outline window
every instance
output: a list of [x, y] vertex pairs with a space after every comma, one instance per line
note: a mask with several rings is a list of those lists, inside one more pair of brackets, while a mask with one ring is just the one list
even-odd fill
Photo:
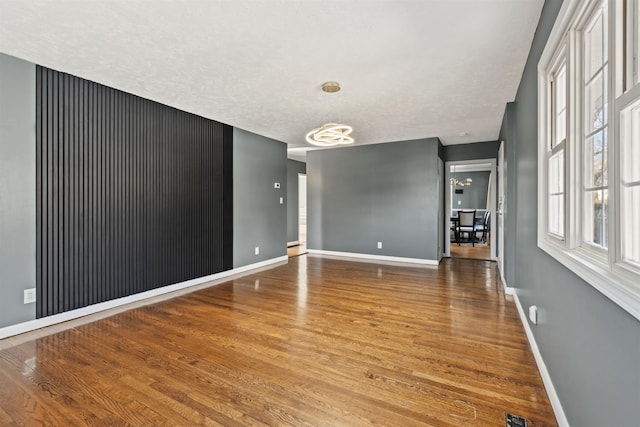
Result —
[[564, 151], [560, 150], [555, 154], [551, 155], [548, 168], [549, 178], [549, 205], [548, 207], [549, 220], [548, 232], [556, 236], [563, 238], [564, 234]]
[[584, 105], [583, 190], [583, 205], [584, 219], [582, 223], [583, 243], [606, 249], [608, 244], [608, 173], [607, 169], [608, 161], [608, 98], [607, 89], [609, 81], [608, 76], [608, 24], [608, 8], [605, 0], [597, 7], [583, 32], [584, 50], [584, 84], [582, 96]]
[[565, 0], [539, 63], [539, 177], [538, 245], [548, 253], [640, 320], [640, 14], [640, 0]]
[[640, 100], [636, 102], [621, 112], [621, 147], [620, 152], [621, 160], [621, 188], [620, 192], [621, 206], [621, 228], [630, 238], [622, 238], [622, 260], [636, 267], [640, 266], [640, 239], [632, 237], [640, 237]]
[[564, 202], [564, 152], [566, 140], [567, 112], [566, 64], [561, 56], [561, 61], [556, 71], [552, 73], [550, 84], [551, 114], [551, 128], [552, 134], [548, 154], [548, 232], [559, 238], [564, 238]]

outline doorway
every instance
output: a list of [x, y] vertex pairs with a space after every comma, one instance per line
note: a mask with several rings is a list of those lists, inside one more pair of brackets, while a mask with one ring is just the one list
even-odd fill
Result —
[[[489, 260], [496, 260], [496, 246], [492, 240], [493, 228], [492, 226], [496, 211], [495, 207], [497, 178], [496, 159], [479, 159], [475, 160], [445, 162], [445, 182], [448, 189], [445, 193], [445, 218], [443, 230], [445, 234], [445, 256]], [[460, 211], [475, 211], [475, 223], [477, 231], [473, 233], [459, 233], [457, 227]]]
[[504, 141], [501, 141], [498, 156], [498, 194], [496, 222], [498, 234], [498, 246], [497, 250], [498, 254], [498, 266], [501, 276], [503, 279], [503, 283], [507, 283], [504, 279], [504, 227], [505, 199], [504, 162]]
[[297, 225], [298, 235], [297, 245], [292, 246], [287, 248], [287, 253], [289, 257], [298, 256], [307, 253], [307, 180], [306, 174], [298, 174], [298, 200], [297, 213], [298, 221]]
[[298, 177], [298, 240], [301, 246], [304, 246], [306, 252], [307, 234], [307, 178], [305, 174], [299, 174]]

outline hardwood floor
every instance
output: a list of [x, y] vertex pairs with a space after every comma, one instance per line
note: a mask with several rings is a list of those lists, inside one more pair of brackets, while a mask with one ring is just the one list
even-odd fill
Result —
[[451, 257], [456, 258], [476, 259], [481, 260], [491, 260], [491, 249], [489, 245], [485, 244], [478, 244], [474, 246], [470, 244], [462, 244], [459, 246], [455, 243], [451, 243], [450, 248], [450, 253]]
[[287, 253], [288, 257], [294, 257], [302, 255], [307, 253], [307, 250], [306, 243], [305, 243], [290, 247], [287, 248]]
[[289, 259], [290, 263], [169, 300], [123, 312], [94, 322], [24, 342], [0, 351], [0, 425], [185, 425], [243, 425], [396, 426], [505, 426], [505, 411], [529, 418], [529, 426], [556, 426], [554, 417], [513, 302], [503, 295], [494, 262], [448, 259], [437, 268], [412, 268], [343, 261], [305, 255]]

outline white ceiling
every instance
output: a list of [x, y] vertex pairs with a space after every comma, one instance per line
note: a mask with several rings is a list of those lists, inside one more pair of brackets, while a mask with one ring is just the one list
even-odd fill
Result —
[[[439, 137], [445, 145], [497, 139], [506, 103], [514, 99], [544, 0], [303, 1], [283, 0], [183, 0], [122, 0], [100, 1], [70, 0], [0, 0], [0, 52], [85, 78], [288, 143], [299, 156], [304, 154], [304, 134], [326, 122], [338, 120], [353, 126], [356, 145], [435, 137]], [[321, 92], [321, 84], [329, 80], [339, 81], [343, 89], [335, 95]]]

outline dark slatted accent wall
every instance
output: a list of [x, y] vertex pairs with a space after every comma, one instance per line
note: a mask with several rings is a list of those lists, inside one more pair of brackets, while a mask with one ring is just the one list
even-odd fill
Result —
[[42, 317], [230, 269], [232, 264], [232, 127], [89, 81], [42, 67], [37, 67], [37, 316]]

